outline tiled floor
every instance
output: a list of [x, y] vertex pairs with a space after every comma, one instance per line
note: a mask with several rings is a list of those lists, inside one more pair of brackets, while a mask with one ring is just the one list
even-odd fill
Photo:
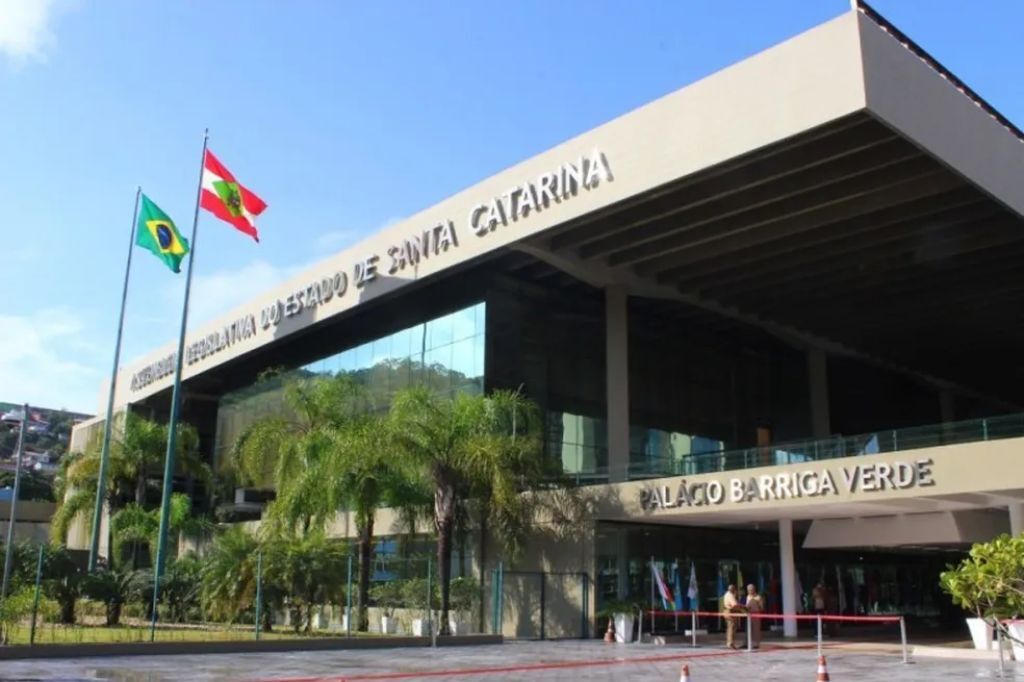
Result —
[[[516, 642], [495, 646], [451, 648], [188, 656], [165, 656], [69, 660], [0, 662], [0, 680], [70, 682], [104, 680], [132, 682], [176, 680], [221, 681], [321, 680], [325, 682], [384, 680], [441, 681], [529, 680], [533, 682], [593, 680], [677, 682], [683, 662], [688, 663], [692, 682], [755, 681], [812, 682], [816, 677], [816, 650], [812, 649], [767, 649], [751, 654], [709, 647], [692, 650], [683, 646], [611, 645], [588, 641], [562, 642]], [[827, 650], [831, 681], [934, 682], [938, 680], [999, 680], [997, 662], [920, 658], [905, 666], [898, 655]], [[1006, 664], [1006, 680], [1024, 680], [1024, 665], [1016, 671], [1012, 662]]]

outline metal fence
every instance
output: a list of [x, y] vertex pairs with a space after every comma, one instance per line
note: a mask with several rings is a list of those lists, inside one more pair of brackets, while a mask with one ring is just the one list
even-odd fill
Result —
[[502, 563], [489, 574], [490, 607], [489, 632], [510, 638], [534, 640], [580, 638], [590, 638], [590, 622], [589, 603], [591, 586], [588, 574], [579, 572], [510, 571], [504, 569]]
[[[304, 574], [301, 558], [284, 571], [278, 566], [276, 575], [271, 574], [272, 564], [261, 552], [238, 562], [237, 571], [226, 574], [223, 586], [203, 576], [209, 562], [189, 557], [189, 573], [172, 561], [162, 580], [159, 604], [154, 618], [152, 602], [152, 573], [150, 569], [86, 572], [87, 554], [49, 545], [16, 543], [10, 585], [6, 598], [0, 600], [0, 641], [9, 644], [48, 644], [115, 643], [162, 641], [213, 641], [331, 636], [395, 635], [434, 636], [439, 632], [440, 591], [433, 557], [376, 556], [373, 561], [369, 594], [365, 607], [366, 632], [360, 631], [357, 560], [354, 554], [341, 555], [329, 568], [331, 575], [317, 575], [317, 567], [308, 562]], [[457, 634], [473, 631], [481, 589], [476, 580], [456, 578], [451, 581], [451, 629]], [[210, 597], [216, 589], [233, 604], [230, 614], [215, 606]]]

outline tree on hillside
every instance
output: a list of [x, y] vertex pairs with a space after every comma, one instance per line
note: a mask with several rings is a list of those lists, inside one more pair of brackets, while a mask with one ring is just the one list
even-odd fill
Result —
[[520, 494], [550, 480], [551, 472], [543, 454], [541, 420], [536, 406], [516, 392], [499, 391], [487, 396], [460, 394], [450, 397], [436, 394], [423, 386], [400, 392], [392, 404], [391, 421], [397, 452], [411, 465], [416, 467], [433, 493], [433, 509], [437, 543], [438, 578], [441, 589], [441, 634], [449, 634], [448, 615], [450, 603], [452, 540], [459, 508], [471, 499], [482, 506], [481, 519], [487, 519], [512, 555], [518, 553], [533, 515], [535, 496]]
[[[50, 478], [34, 471], [27, 471], [23, 470], [20, 483], [19, 499], [29, 501], [43, 501], [54, 502], [53, 484]], [[15, 471], [0, 471], [0, 489], [7, 488], [13, 488]]]

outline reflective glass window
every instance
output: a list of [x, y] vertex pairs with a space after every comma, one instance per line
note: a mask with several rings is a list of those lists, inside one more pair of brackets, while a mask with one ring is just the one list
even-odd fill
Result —
[[453, 315], [446, 315], [427, 323], [427, 346], [428, 350], [442, 347], [451, 343], [453, 339]]

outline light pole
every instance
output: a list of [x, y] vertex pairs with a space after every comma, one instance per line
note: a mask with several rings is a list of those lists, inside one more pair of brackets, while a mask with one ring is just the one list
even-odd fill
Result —
[[15, 476], [10, 507], [10, 514], [5, 551], [2, 584], [0, 588], [0, 603], [6, 599], [9, 582], [13, 553], [14, 532], [18, 498], [20, 490], [20, 484], [26, 425], [29, 415], [28, 404], [24, 404], [17, 449]]

